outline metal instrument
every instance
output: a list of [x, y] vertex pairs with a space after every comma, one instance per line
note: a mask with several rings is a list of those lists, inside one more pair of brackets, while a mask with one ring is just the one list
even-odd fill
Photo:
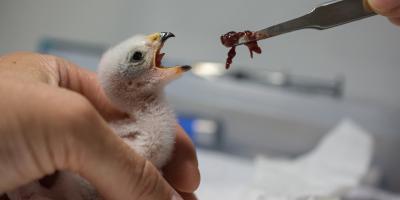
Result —
[[311, 29], [324, 30], [368, 17], [376, 15], [376, 14], [371, 8], [366, 0], [339, 0], [326, 3], [313, 9], [310, 13], [295, 19], [260, 30], [255, 32], [256, 37], [251, 39], [245, 36], [241, 37], [236, 45], [239, 45], [253, 41], [256, 41], [268, 38], [298, 30], [305, 29]]

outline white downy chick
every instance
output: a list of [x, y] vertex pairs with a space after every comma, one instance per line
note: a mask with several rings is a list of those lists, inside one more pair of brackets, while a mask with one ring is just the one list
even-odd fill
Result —
[[163, 89], [168, 82], [178, 77], [183, 72], [188, 71], [191, 67], [185, 66], [165, 67], [161, 66], [161, 60], [165, 53], [159, 53], [167, 39], [174, 36], [172, 33], [166, 32], [152, 34], [148, 36], [135, 36], [112, 48], [103, 55], [99, 67], [99, 80], [106, 94], [116, 107], [130, 115], [129, 119], [113, 122], [111, 126], [119, 136], [120, 136], [139, 154], [149, 160], [158, 168], [162, 167], [170, 156], [174, 144], [176, 128], [175, 116], [170, 108], [164, 98]]
[[125, 120], [113, 122], [111, 126], [117, 134], [121, 137], [139, 154], [152, 162], [155, 166], [159, 168], [163, 166], [170, 156], [174, 143], [176, 128], [175, 115], [164, 98], [163, 89], [166, 84], [180, 75], [184, 72], [189, 70], [191, 66], [185, 66], [165, 67], [161, 66], [161, 60], [165, 53], [159, 53], [167, 39], [175, 36], [171, 33], [165, 32], [152, 34], [148, 36], [135, 36], [112, 48], [103, 55], [99, 67], [99, 80], [106, 94], [114, 105], [121, 110], [129, 114], [130, 118]]
[[[172, 152], [175, 139], [176, 127], [175, 115], [164, 98], [163, 88], [169, 82], [179, 77], [182, 73], [191, 69], [191, 66], [183, 66], [167, 67], [161, 66], [161, 61], [165, 53], [159, 53], [165, 42], [168, 38], [174, 37], [173, 33], [165, 32], [151, 34], [147, 36], [141, 35], [134, 36], [127, 40], [108, 50], [102, 57], [99, 66], [98, 78], [107, 96], [116, 107], [129, 114], [129, 118], [122, 120], [111, 122], [110, 125], [116, 134], [123, 138], [125, 142], [139, 154], [153, 163], [156, 167], [161, 168], [168, 160]], [[34, 182], [6, 194], [10, 200], [97, 200], [101, 199], [90, 185], [82, 178], [74, 174], [67, 172], [56, 172], [56, 174]]]

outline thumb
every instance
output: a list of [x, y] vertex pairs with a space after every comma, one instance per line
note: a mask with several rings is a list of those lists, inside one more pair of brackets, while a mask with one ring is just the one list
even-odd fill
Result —
[[372, 9], [378, 13], [385, 16], [392, 17], [400, 17], [399, 15], [400, 13], [400, 1], [396, 0], [368, 0], [368, 2]]
[[400, 1], [398, 0], [368, 0], [368, 2], [371, 8], [376, 12], [384, 16], [388, 17], [389, 20], [394, 24], [400, 26]]
[[151, 163], [140, 156], [135, 152], [119, 138], [112, 134], [106, 133], [96, 138], [96, 144], [92, 144], [82, 156], [85, 164], [77, 171], [96, 187], [100, 194], [107, 200], [115, 199], [122, 200], [133, 199], [148, 200], [183, 200], [178, 194], [165, 180]]

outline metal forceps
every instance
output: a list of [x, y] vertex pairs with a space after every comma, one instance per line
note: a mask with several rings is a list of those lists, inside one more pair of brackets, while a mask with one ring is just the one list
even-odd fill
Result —
[[324, 30], [368, 17], [376, 15], [376, 14], [371, 8], [366, 0], [339, 0], [335, 1], [329, 2], [315, 8], [309, 13], [305, 15], [283, 23], [279, 24], [254, 32], [255, 37], [250, 38], [243, 36], [239, 39], [236, 45], [239, 45], [268, 38], [298, 30], [305, 29], [311, 29]]

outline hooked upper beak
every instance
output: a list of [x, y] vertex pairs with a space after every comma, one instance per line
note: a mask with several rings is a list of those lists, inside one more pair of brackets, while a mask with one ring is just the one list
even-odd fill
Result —
[[169, 32], [161, 32], [160, 34], [161, 42], [163, 43], [168, 39], [172, 37], [176, 37], [175, 36], [173, 33]]
[[172, 37], [176, 37], [175, 36], [173, 33], [169, 32], [157, 32], [159, 33], [154, 33], [147, 36], [147, 39], [152, 43], [157, 43], [161, 46], [163, 45], [166, 40]]
[[160, 33], [155, 33], [148, 36], [149, 41], [155, 44], [155, 49], [156, 47], [154, 58], [154, 66], [159, 69], [165, 71], [163, 72], [168, 72], [165, 74], [169, 74], [169, 76], [174, 75], [178, 75], [191, 69], [191, 67], [187, 65], [180, 66], [180, 65], [168, 67], [164, 66], [161, 65], [161, 61], [164, 55], [164, 53], [160, 53], [161, 50], [164, 45], [165, 41], [172, 37], [176, 37], [173, 33], [169, 32], [158, 32]]

